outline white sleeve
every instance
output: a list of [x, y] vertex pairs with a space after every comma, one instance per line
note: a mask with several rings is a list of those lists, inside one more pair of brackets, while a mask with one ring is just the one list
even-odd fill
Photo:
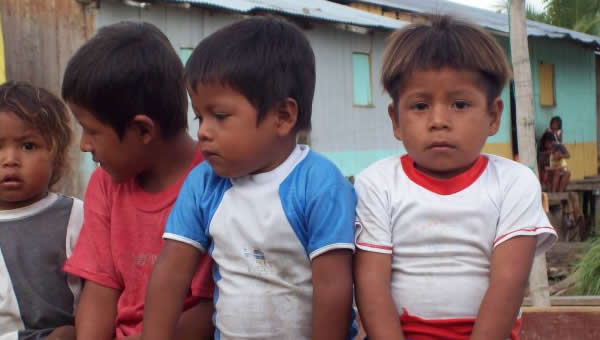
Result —
[[[66, 257], [69, 258], [72, 254], [83, 224], [84, 211], [83, 208], [83, 202], [77, 198], [73, 198], [73, 205], [71, 211], [71, 213], [67, 227], [66, 238]], [[81, 278], [67, 273], [67, 283], [74, 297], [74, 311], [79, 301], [79, 297], [81, 292], [82, 282]]]
[[390, 198], [385, 185], [379, 180], [380, 176], [373, 176], [373, 171], [361, 173], [357, 176], [355, 182], [355, 189], [358, 197], [356, 212], [356, 226], [355, 239], [356, 247], [362, 250], [373, 252], [388, 254], [392, 254], [392, 233], [390, 203]]
[[500, 208], [500, 214], [494, 242], [494, 248], [506, 241], [517, 236], [536, 236], [537, 240], [536, 255], [543, 253], [551, 247], [557, 239], [557, 235], [554, 229], [551, 225], [543, 209], [541, 201], [541, 188], [538, 180], [533, 172], [525, 167], [520, 167], [513, 179], [504, 185], [502, 198]]

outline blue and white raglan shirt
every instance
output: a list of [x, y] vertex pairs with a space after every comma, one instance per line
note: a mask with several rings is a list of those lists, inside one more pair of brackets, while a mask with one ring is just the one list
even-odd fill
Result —
[[[200, 164], [189, 175], [167, 222], [164, 238], [184, 242], [210, 254], [214, 261], [213, 271], [215, 283], [215, 339], [310, 340], [312, 328], [312, 275], [311, 262], [315, 257], [335, 249], [354, 249], [353, 241], [356, 199], [353, 187], [330, 161], [300, 144], [280, 166], [269, 172], [232, 179], [217, 176], [207, 162]], [[356, 330], [352, 324], [349, 338], [353, 338]]]

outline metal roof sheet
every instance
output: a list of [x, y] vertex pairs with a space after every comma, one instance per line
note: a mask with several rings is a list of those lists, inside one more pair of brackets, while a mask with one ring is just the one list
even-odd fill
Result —
[[391, 29], [395, 29], [407, 25], [408, 23], [358, 10], [351, 7], [324, 0], [304, 0], [300, 1], [296, 0], [167, 0], [165, 2], [184, 3], [217, 8], [243, 13], [251, 13], [255, 11], [266, 11], [336, 23], [347, 24], [372, 28]]
[[[463, 18], [491, 30], [503, 33], [509, 33], [508, 15], [487, 10], [472, 7], [445, 0], [356, 0], [359, 2], [378, 5], [385, 7], [426, 14], [447, 14]], [[586, 44], [594, 45], [596, 47], [600, 47], [600, 37], [594, 36], [563, 28], [527, 20], [527, 31], [529, 36], [533, 36], [546, 37], [554, 39], [571, 39]]]

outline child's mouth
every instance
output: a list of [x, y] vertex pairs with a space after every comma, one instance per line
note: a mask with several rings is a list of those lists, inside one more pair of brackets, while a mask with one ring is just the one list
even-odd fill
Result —
[[22, 183], [23, 182], [21, 178], [17, 176], [6, 176], [0, 180], [0, 185], [3, 187], [8, 188], [12, 188], [19, 187]]
[[449, 143], [445, 142], [435, 142], [428, 145], [427, 149], [436, 150], [445, 150], [454, 149], [455, 147], [455, 146]]

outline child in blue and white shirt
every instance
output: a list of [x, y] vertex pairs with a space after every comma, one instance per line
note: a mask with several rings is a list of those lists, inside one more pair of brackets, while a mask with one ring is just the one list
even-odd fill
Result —
[[149, 286], [142, 339], [171, 339], [199, 255], [207, 251], [214, 260], [216, 339], [292, 339], [296, 340], [347, 339], [354, 337], [352, 305], [352, 256], [356, 198], [352, 186], [332, 163], [306, 146], [296, 144], [297, 132], [309, 129], [315, 78], [314, 54], [305, 36], [294, 26], [277, 19], [253, 18], [236, 23], [214, 33], [197, 46], [186, 65], [189, 94], [199, 123], [198, 140], [206, 162], [193, 169], [184, 185], [166, 226], [164, 247], [155, 266]]

